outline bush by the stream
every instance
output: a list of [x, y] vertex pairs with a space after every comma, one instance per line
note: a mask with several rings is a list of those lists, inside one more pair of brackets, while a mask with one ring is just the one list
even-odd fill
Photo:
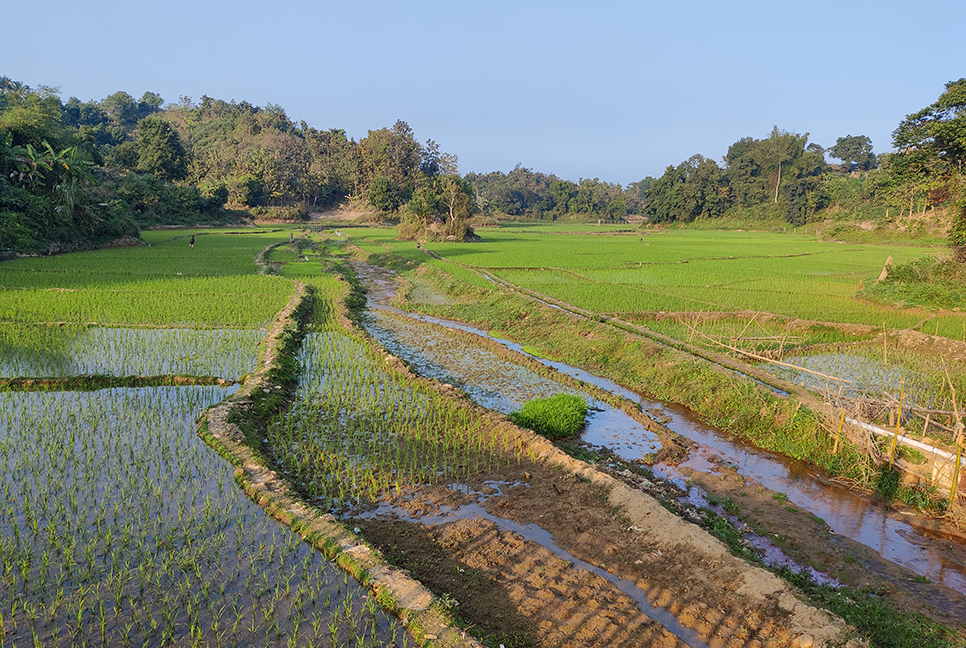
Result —
[[582, 398], [571, 394], [561, 393], [549, 398], [534, 399], [527, 402], [521, 410], [510, 414], [510, 418], [515, 424], [532, 430], [552, 440], [573, 437], [584, 427], [588, 406]]

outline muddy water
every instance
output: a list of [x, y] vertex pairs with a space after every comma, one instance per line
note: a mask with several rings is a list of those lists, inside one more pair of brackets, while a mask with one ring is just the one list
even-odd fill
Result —
[[[654, 415], [670, 429], [698, 443], [699, 447], [682, 466], [709, 473], [711, 456], [735, 466], [749, 480], [786, 495], [790, 503], [823, 519], [833, 532], [868, 546], [885, 558], [935, 582], [942, 583], [966, 595], [966, 565], [951, 556], [946, 543], [932, 540], [902, 518], [892, 516], [884, 509], [846, 489], [826, 482], [821, 475], [799, 462], [743, 445], [698, 420], [686, 409], [649, 400], [614, 383], [565, 364], [536, 358], [541, 362], [571, 376], [639, 403], [642, 409]], [[419, 342], [409, 336], [396, 335], [380, 325], [380, 312], [399, 314], [492, 338], [487, 332], [455, 322], [405, 313], [388, 305], [397, 287], [392, 275], [379, 269], [359, 267], [360, 276], [369, 289], [368, 305], [374, 316], [367, 326], [378, 338], [391, 341], [393, 352], [415, 363], [419, 370], [430, 370], [432, 364]], [[583, 440], [590, 444], [608, 447], [625, 459], [635, 460], [659, 446], [653, 434], [619, 411], [611, 410], [621, 415], [611, 418], [608, 413], [597, 426], [592, 419]], [[480, 378], [481, 372], [474, 370], [474, 380], [454, 374], [453, 365], [442, 367], [440, 362], [433, 370], [432, 377], [462, 386], [473, 398], [476, 390], [498, 392], [507, 400], [499, 410], [508, 411], [509, 404], [528, 399], [529, 387], [513, 380], [515, 386], [495, 385]], [[657, 466], [657, 472], [675, 481], [685, 489], [689, 488], [680, 472], [670, 466]], [[508, 348], [523, 353], [521, 346], [504, 340], [497, 340]], [[458, 354], [478, 353], [468, 343]], [[701, 499], [701, 492], [691, 486], [689, 497]], [[531, 373], [535, 386], [543, 378]], [[565, 387], [558, 385], [556, 391], [568, 391]], [[449, 348], [449, 356], [457, 355]]]

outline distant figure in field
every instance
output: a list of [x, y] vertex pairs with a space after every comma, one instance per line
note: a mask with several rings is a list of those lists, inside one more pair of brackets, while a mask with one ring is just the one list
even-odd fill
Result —
[[190, 239], [189, 247], [192, 248], [194, 247], [195, 241], [195, 237], [193, 234]]

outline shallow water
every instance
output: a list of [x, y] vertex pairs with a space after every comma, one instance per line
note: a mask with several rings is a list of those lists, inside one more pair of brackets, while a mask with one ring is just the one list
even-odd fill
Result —
[[866, 396], [879, 400], [886, 394], [891, 394], [897, 401], [904, 390], [904, 403], [932, 407], [931, 396], [933, 391], [924, 375], [909, 369], [887, 364], [877, 359], [841, 353], [828, 353], [792, 357], [789, 362], [803, 368], [836, 377], [849, 382], [833, 381], [817, 375], [787, 367], [768, 364], [760, 368], [790, 382], [797, 383], [810, 390], [820, 393], [840, 394], [848, 399]]
[[486, 349], [470, 346], [458, 338], [414, 319], [404, 320], [377, 311], [366, 321], [366, 329], [388, 350], [408, 362], [419, 374], [460, 387], [479, 405], [507, 414], [520, 409], [524, 403], [534, 398], [542, 398], [561, 393], [569, 393], [581, 396], [590, 407], [584, 437], [589, 443], [617, 448], [638, 458], [645, 454], [656, 452], [661, 446], [657, 436], [625, 413], [587, 394], [535, 373]]
[[[832, 531], [868, 546], [890, 561], [903, 565], [916, 573], [966, 594], [966, 565], [945, 554], [945, 544], [927, 539], [920, 530], [847, 489], [827, 482], [814, 470], [799, 462], [744, 445], [700, 421], [687, 409], [649, 400], [615, 383], [562, 363], [534, 358], [547, 366], [640, 404], [643, 411], [656, 412], [669, 429], [698, 443], [700, 448], [685, 465], [700, 469], [707, 456], [712, 454], [734, 466], [751, 482], [757, 482], [773, 491], [785, 493], [790, 503], [823, 519]], [[611, 420], [599, 419], [594, 432], [589, 431], [581, 437], [587, 443], [608, 447], [624, 459], [633, 460], [648, 452], [654, 443], [652, 434], [627, 416], [619, 414], [636, 425], [625, 425], [620, 418]], [[509, 349], [525, 353], [520, 345], [493, 337], [486, 332], [461, 323], [406, 313], [388, 305], [396, 287], [391, 275], [380, 269], [368, 269], [361, 276], [370, 288], [367, 299], [369, 308], [377, 313], [382, 310], [495, 339]], [[422, 359], [419, 339], [407, 343], [395, 338], [396, 354], [411, 353], [413, 358]], [[431, 376], [454, 384], [460, 380], [442, 371]], [[474, 389], [501, 391], [494, 386], [483, 383]], [[668, 475], [677, 478], [687, 490], [683, 477], [669, 470]]]
[[[410, 517], [404, 509], [385, 505], [360, 517], [364, 519], [388, 515], [393, 515], [407, 521], [430, 525], [446, 524], [465, 519], [484, 519], [496, 525], [500, 530], [514, 533], [549, 550], [578, 569], [591, 572], [605, 579], [636, 602], [642, 613], [659, 623], [686, 645], [695, 648], [706, 648], [706, 644], [699, 639], [696, 631], [682, 626], [675, 616], [666, 610], [651, 604], [646, 593], [629, 580], [622, 579], [606, 570], [578, 558], [556, 545], [551, 534], [536, 524], [522, 524], [490, 514], [480, 503], [468, 503], [458, 507], [442, 506], [438, 515], [423, 515], [417, 518]], [[484, 483], [499, 494], [501, 484], [493, 482]], [[464, 485], [456, 485], [459, 492], [467, 493], [471, 491]], [[488, 497], [480, 493], [474, 493], [482, 503]]]
[[257, 360], [257, 346], [266, 333], [258, 329], [151, 329], [64, 327], [36, 327], [32, 330], [14, 332], [10, 325], [0, 325], [0, 377], [59, 378], [88, 375], [130, 376], [173, 375], [211, 376], [234, 380], [251, 372]]
[[[318, 645], [334, 636], [343, 645], [362, 638], [361, 645], [402, 645], [403, 630], [371, 601], [364, 589], [247, 497], [234, 483], [233, 468], [198, 437], [195, 422], [200, 410], [225, 398], [237, 388], [191, 386], [101, 390], [89, 392], [0, 392], [0, 490], [6, 494], [0, 508], [0, 608], [6, 612], [7, 645], [188, 645], [197, 635], [198, 643], [249, 646], [284, 646], [280, 636], [298, 636], [300, 645], [311, 639]], [[222, 632], [233, 627], [239, 636], [226, 640]]]

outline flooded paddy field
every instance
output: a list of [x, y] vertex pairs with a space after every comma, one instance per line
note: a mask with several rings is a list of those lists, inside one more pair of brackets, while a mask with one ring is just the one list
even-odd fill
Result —
[[258, 329], [113, 328], [12, 324], [0, 323], [0, 378], [19, 377], [59, 378], [88, 375], [125, 376], [135, 375], [146, 376], [176, 375], [218, 377], [233, 381], [251, 372], [255, 365], [258, 344], [266, 332]]
[[398, 621], [386, 615], [356, 583], [246, 497], [234, 483], [231, 467], [196, 435], [195, 418], [202, 409], [223, 399], [232, 390], [218, 387], [163, 387], [72, 392], [0, 393], [0, 488], [4, 494], [0, 517], [0, 635], [7, 646], [138, 645], [282, 646], [289, 645], [404, 645], [406, 637]]
[[[435, 592], [441, 605], [448, 608], [488, 645], [685, 645], [746, 644], [781, 646], [807, 635], [825, 641], [843, 634], [842, 622], [798, 602], [786, 584], [767, 572], [742, 563], [700, 531], [670, 514], [653, 500], [624, 487], [509, 422], [504, 416], [466, 401], [459, 389], [415, 376], [401, 360], [347, 327], [312, 321], [300, 352], [301, 378], [291, 409], [271, 420], [264, 442], [289, 484], [313, 505], [330, 509], [337, 517]], [[440, 516], [439, 536], [425, 535], [427, 516]], [[438, 563], [424, 552], [438, 550], [449, 557]], [[468, 514], [462, 527], [443, 520]], [[464, 545], [467, 553], [456, 553], [456, 541]]]
[[[250, 442], [275, 462], [259, 468], [296, 490], [317, 515], [342, 522], [433, 589], [437, 602], [490, 646], [598, 645], [733, 646], [844, 645], [851, 635], [838, 620], [801, 602], [784, 581], [733, 556], [686, 519], [734, 519], [733, 507], [710, 482], [721, 481], [769, 510], [779, 509], [800, 525], [804, 514], [789, 501], [768, 508], [773, 491], [744, 479], [724, 457], [654, 424], [641, 410], [672, 424], [674, 415], [564, 364], [551, 368], [492, 339], [469, 343], [441, 328], [455, 326], [443, 321], [414, 322], [401, 313], [390, 313], [371, 331], [395, 349], [391, 355], [350, 326], [309, 326], [298, 354], [302, 372], [296, 390], [266, 384], [264, 398], [292, 398]], [[367, 593], [292, 532], [272, 520], [236, 488], [231, 467], [197, 439], [194, 419], [202, 408], [226, 398], [233, 387], [166, 388], [2, 394], [0, 413], [14, 423], [0, 429], [6, 503], [0, 518], [0, 641], [10, 645], [410, 645], [403, 623], [383, 613]], [[562, 391], [582, 395], [596, 408], [579, 454], [606, 445], [619, 453], [592, 456], [596, 470], [508, 423], [503, 415], [531, 397]], [[811, 564], [787, 545], [777, 546], [755, 528], [744, 535], [759, 556], [795, 567]], [[815, 579], [839, 577], [836, 564], [811, 572]], [[313, 272], [306, 261], [298, 268], [307, 278]], [[410, 368], [445, 383], [419, 379]], [[857, 554], [862, 567], [879, 565]], [[915, 583], [944, 593], [941, 584]]]

